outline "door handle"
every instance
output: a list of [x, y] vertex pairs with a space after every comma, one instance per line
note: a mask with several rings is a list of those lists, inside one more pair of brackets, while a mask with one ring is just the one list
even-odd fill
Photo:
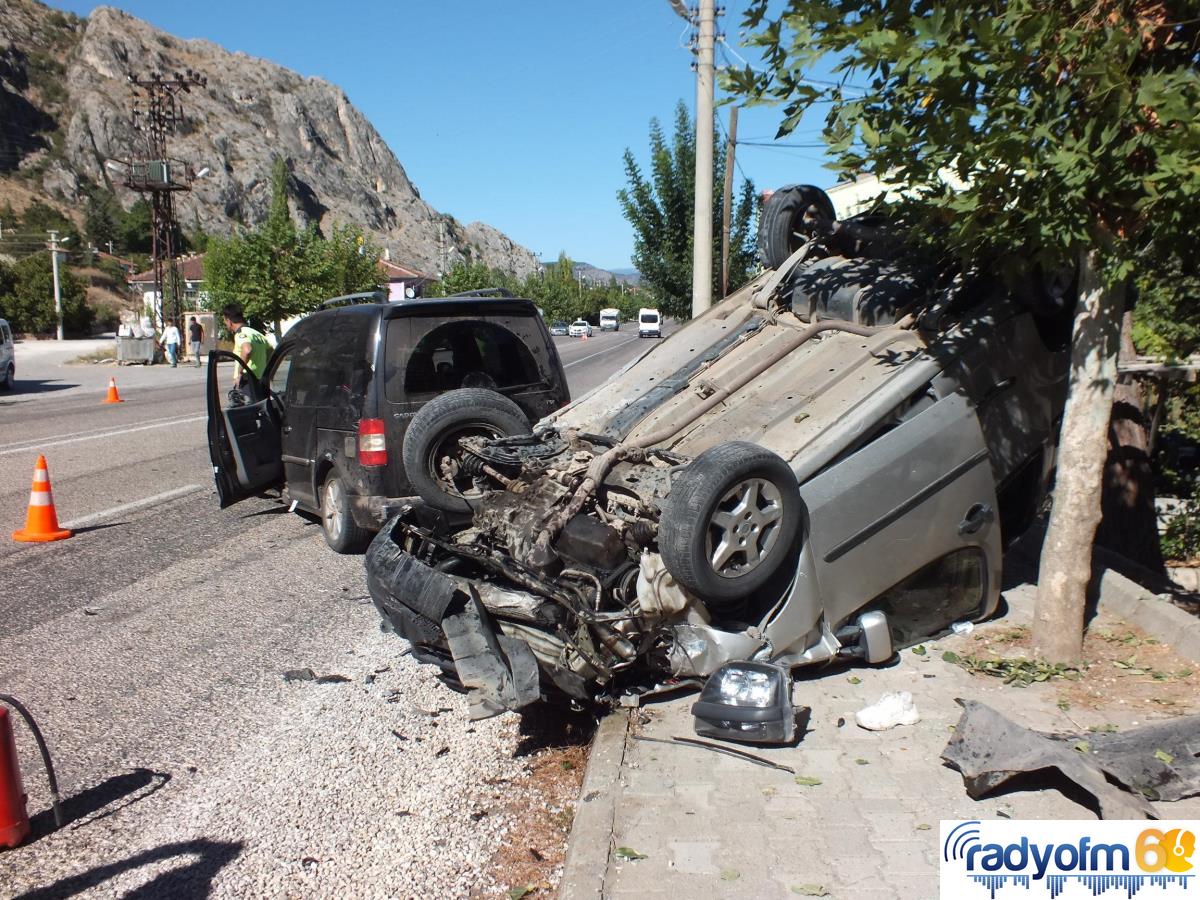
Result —
[[289, 433], [293, 430], [291, 426], [284, 425], [282, 429], [283, 434], [284, 433]]
[[959, 535], [975, 534], [986, 524], [994, 520], [994, 512], [988, 504], [977, 503], [971, 506], [966, 513], [963, 520], [959, 523], [957, 531]]

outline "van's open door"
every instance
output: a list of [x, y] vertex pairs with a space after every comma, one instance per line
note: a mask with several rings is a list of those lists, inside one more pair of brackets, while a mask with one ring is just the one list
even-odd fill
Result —
[[[269, 390], [256, 379], [238, 356], [227, 351], [215, 350], [209, 354], [207, 378], [208, 438], [216, 486], [222, 508], [270, 489], [283, 487], [284, 479], [282, 458], [280, 416]], [[235, 403], [226, 395], [232, 384], [231, 378], [224, 386], [219, 383], [217, 363], [228, 359], [244, 375], [241, 393], [244, 403]], [[229, 379], [229, 369], [224, 374]]]

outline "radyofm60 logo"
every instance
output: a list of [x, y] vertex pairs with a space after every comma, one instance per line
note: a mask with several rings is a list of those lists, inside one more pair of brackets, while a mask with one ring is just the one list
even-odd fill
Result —
[[1194, 857], [1200, 821], [1175, 822], [1062, 820], [941, 821], [940, 887], [943, 900], [977, 897], [1071, 898], [1096, 897], [1114, 888], [1124, 897], [1133, 897], [1144, 887], [1155, 888], [1149, 895], [1158, 900], [1200, 896]]

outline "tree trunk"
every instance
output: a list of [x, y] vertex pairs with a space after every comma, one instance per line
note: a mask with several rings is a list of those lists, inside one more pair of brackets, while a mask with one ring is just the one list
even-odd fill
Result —
[[1090, 250], [1080, 255], [1080, 294], [1073, 331], [1069, 390], [1060, 433], [1057, 471], [1052, 510], [1041, 557], [1038, 590], [1034, 610], [1033, 637], [1036, 654], [1052, 662], [1076, 662], [1081, 656], [1086, 595], [1091, 573], [1092, 542], [1101, 517], [1102, 477], [1107, 454], [1107, 434], [1116, 382], [1121, 318], [1124, 302], [1124, 287], [1107, 287], [1102, 281], [1099, 250]]
[[[1105, 468], [1102, 507], [1102, 520], [1096, 535], [1096, 544], [1110, 549], [1156, 573], [1165, 571], [1158, 536], [1153, 473], [1150, 458], [1150, 442], [1143, 409], [1143, 391], [1139, 381], [1127, 379], [1117, 382], [1109, 431], [1108, 457]], [[1119, 360], [1132, 360], [1136, 354], [1131, 337], [1132, 312], [1125, 312], [1123, 320]]]

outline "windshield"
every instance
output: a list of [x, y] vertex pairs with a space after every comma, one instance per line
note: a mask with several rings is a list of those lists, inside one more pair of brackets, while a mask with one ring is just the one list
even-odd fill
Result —
[[658, 313], [642, 313], [640, 317], [640, 322], [652, 324], [657, 323], [659, 319]]

